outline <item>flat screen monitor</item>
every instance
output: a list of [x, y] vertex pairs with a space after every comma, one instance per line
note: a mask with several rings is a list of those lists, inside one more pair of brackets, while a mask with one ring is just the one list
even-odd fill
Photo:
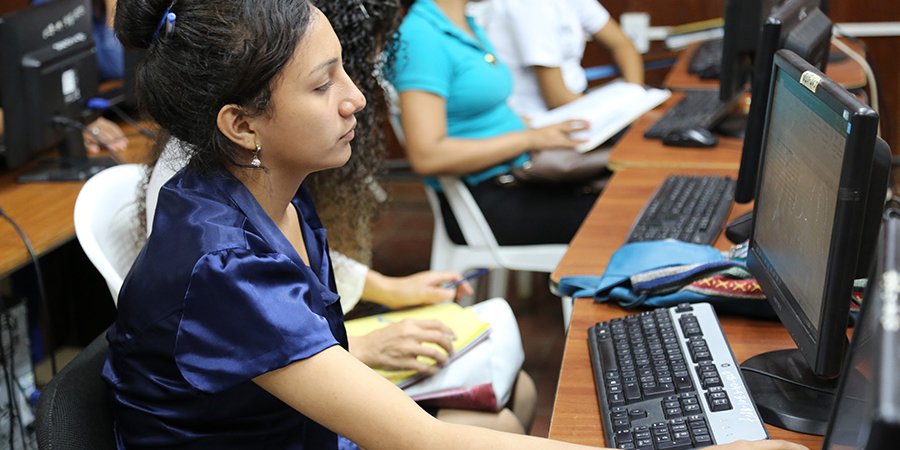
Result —
[[775, 52], [783, 48], [789, 49], [824, 72], [830, 45], [832, 24], [828, 17], [818, 9], [819, 0], [787, 0], [771, 11], [771, 15], [765, 20], [755, 54], [752, 84], [751, 102], [745, 129], [741, 162], [735, 192], [735, 202], [746, 203], [751, 201], [755, 193], [763, 128], [766, 114], [766, 103], [772, 75], [772, 64]]
[[842, 374], [838, 395], [828, 428], [823, 449], [828, 450], [876, 450], [896, 448], [900, 438], [900, 377], [896, 374], [900, 367], [900, 210], [894, 206], [885, 212], [878, 248], [876, 262], [869, 276], [865, 295], [860, 310], [860, 318], [854, 330], [848, 359]]
[[[869, 267], [870, 261], [860, 260], [861, 245], [876, 235], [887, 189], [887, 178], [876, 154], [888, 150], [877, 143], [878, 114], [790, 50], [780, 50], [775, 57], [761, 155], [759, 187], [754, 210], [755, 226], [750, 236], [748, 268], [758, 281], [778, 316], [797, 345], [797, 349], [772, 352], [756, 356], [745, 362], [746, 380], [762, 417], [768, 423], [792, 430], [813, 434], [824, 434], [847, 344], [846, 334], [851, 293], [858, 265]], [[772, 374], [815, 388], [800, 387], [760, 373]], [[884, 181], [882, 185], [872, 185], [872, 178]]]
[[59, 149], [62, 157], [48, 161], [37, 172], [20, 177], [20, 181], [51, 181], [84, 179], [112, 163], [108, 159], [86, 158], [82, 135], [85, 125], [91, 118], [85, 107], [87, 100], [97, 94], [98, 80], [95, 49], [91, 31], [91, 8], [88, 0], [57, 0], [32, 6], [0, 17], [0, 104], [4, 111], [4, 144], [3, 160], [7, 169], [14, 169], [52, 149]]
[[721, 61], [719, 92], [721, 101], [730, 101], [743, 92], [746, 84], [751, 80], [754, 57], [763, 22], [778, 0], [726, 0], [724, 6], [724, 30]]

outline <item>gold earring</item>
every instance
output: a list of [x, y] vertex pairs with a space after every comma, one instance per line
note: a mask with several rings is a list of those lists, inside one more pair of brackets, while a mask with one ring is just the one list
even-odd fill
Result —
[[250, 163], [251, 166], [255, 168], [259, 168], [261, 165], [261, 161], [259, 158], [259, 154], [261, 150], [261, 146], [259, 143], [255, 143], [255, 149], [252, 153], [252, 159]]

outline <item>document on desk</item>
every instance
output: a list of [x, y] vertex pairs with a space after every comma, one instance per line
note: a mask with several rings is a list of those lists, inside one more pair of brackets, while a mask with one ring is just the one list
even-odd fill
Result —
[[605, 142], [645, 113], [659, 105], [671, 96], [671, 92], [664, 89], [648, 88], [621, 80], [615, 80], [604, 85], [591, 90], [579, 99], [530, 118], [531, 126], [538, 127], [573, 119], [584, 119], [590, 123], [590, 130], [572, 133], [573, 138], [586, 140], [575, 149], [585, 153]]

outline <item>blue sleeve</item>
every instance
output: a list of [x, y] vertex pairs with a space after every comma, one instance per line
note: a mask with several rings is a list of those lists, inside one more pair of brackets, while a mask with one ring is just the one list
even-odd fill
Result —
[[[324, 307], [320, 303], [338, 299], [336, 295], [311, 286], [303, 270], [285, 256], [279, 254], [259, 255], [243, 250], [228, 250], [205, 255], [194, 267], [184, 303], [184, 310], [179, 326], [175, 347], [175, 359], [180, 372], [191, 385], [204, 392], [219, 392], [263, 374], [312, 356], [331, 346], [338, 345], [325, 318], [319, 313]], [[324, 299], [330, 293], [334, 299]]]
[[397, 51], [393, 76], [391, 82], [398, 93], [409, 90], [420, 90], [436, 94], [442, 97], [448, 98], [452, 76], [452, 61], [447, 47], [447, 40], [439, 30], [427, 29], [427, 24], [415, 23], [408, 23], [401, 28], [399, 45]]

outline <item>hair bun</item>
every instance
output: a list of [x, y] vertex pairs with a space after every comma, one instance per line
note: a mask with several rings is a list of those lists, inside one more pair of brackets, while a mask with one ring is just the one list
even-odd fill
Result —
[[130, 48], [147, 49], [153, 41], [153, 36], [166, 9], [172, 4], [172, 0], [118, 0], [116, 7], [114, 26], [116, 36], [125, 47]]

